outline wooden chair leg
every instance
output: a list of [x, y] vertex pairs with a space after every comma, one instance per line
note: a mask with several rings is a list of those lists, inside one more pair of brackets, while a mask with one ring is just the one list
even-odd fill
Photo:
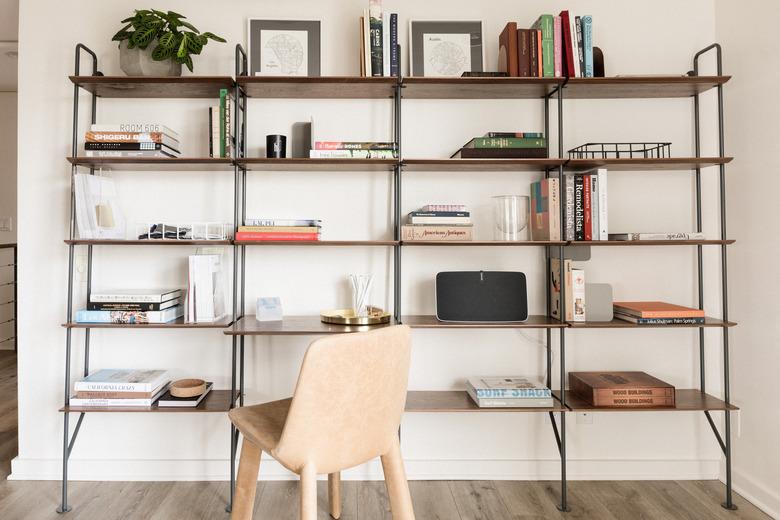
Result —
[[399, 440], [394, 437], [393, 443], [389, 452], [381, 456], [381, 461], [385, 477], [385, 481], [389, 498], [393, 520], [415, 520], [409, 488], [405, 473], [404, 465], [400, 450]]
[[317, 520], [317, 477], [315, 467], [306, 465], [300, 475], [300, 520]]
[[242, 445], [238, 472], [238, 476], [236, 482], [236, 491], [233, 502], [231, 520], [251, 520], [253, 514], [254, 502], [257, 486], [257, 481], [262, 451], [254, 444], [244, 438]]
[[336, 472], [328, 475], [328, 491], [329, 509], [330, 515], [333, 519], [338, 520], [341, 516], [341, 487], [340, 472]]

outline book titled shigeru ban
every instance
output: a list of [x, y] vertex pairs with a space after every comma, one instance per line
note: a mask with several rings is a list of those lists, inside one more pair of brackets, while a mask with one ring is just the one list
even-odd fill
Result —
[[481, 407], [553, 407], [552, 391], [539, 381], [531, 378], [516, 376], [487, 376], [485, 377], [472, 377], [467, 380], [467, 391], [476, 404]]

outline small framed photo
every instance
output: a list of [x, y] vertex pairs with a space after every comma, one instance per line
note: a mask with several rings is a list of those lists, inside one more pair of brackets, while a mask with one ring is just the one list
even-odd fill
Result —
[[248, 19], [249, 74], [253, 76], [257, 75], [280, 76], [321, 76], [321, 20], [290, 20]]
[[410, 21], [410, 76], [460, 76], [465, 72], [483, 72], [484, 62], [484, 55], [482, 21]]

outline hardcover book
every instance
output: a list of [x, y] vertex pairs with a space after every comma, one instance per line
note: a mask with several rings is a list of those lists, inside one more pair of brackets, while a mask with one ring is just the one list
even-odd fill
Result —
[[76, 382], [74, 386], [75, 391], [103, 391], [126, 392], [150, 392], [171, 380], [166, 370], [139, 369], [101, 369]]
[[614, 313], [614, 318], [640, 325], [696, 325], [705, 323], [705, 317], [680, 318], [643, 318], [621, 313]]
[[519, 159], [544, 158], [548, 157], [548, 148], [462, 148], [451, 156], [451, 158], [470, 159]]
[[340, 149], [338, 150], [311, 150], [309, 153], [310, 158], [335, 159], [394, 159], [398, 156], [395, 150], [376, 150], [354, 149]]
[[531, 71], [531, 56], [530, 33], [530, 29], [518, 29], [517, 34], [518, 56], [518, 75], [521, 77], [528, 77], [532, 76]]
[[403, 225], [401, 229], [401, 241], [472, 241], [473, 226], [465, 225], [455, 226], [439, 225]]
[[668, 232], [660, 233], [628, 233], [608, 234], [609, 240], [622, 241], [636, 241], [649, 240], [653, 241], [660, 240], [666, 240], [671, 241], [680, 240], [684, 241], [691, 240], [706, 240], [706, 234], [699, 232]]
[[555, 73], [554, 46], [554, 17], [549, 14], [542, 14], [533, 25], [532, 28], [538, 30], [541, 36], [541, 52], [542, 74], [539, 76], [548, 77], [553, 77]]
[[572, 23], [568, 10], [564, 10], [560, 13], [563, 37], [562, 40], [563, 47], [562, 52], [562, 71], [565, 77], [577, 77], [574, 59], [574, 50], [572, 34]]
[[519, 137], [478, 137], [471, 140], [462, 147], [465, 148], [481, 148], [490, 149], [497, 148], [501, 149], [516, 148], [547, 148], [547, 140], [543, 138]]
[[314, 150], [389, 150], [391, 151], [396, 150], [396, 144], [393, 142], [373, 142], [351, 141], [315, 141], [314, 146]]
[[198, 406], [205, 398], [212, 389], [214, 384], [211, 382], [206, 382], [206, 390], [201, 395], [190, 397], [178, 397], [172, 396], [169, 390], [160, 396], [157, 402], [157, 407], [184, 407], [193, 408]]
[[166, 390], [167, 386], [150, 398], [120, 398], [116, 399], [108, 398], [88, 398], [70, 397], [69, 406], [80, 407], [130, 407], [151, 408], [155, 402]]
[[159, 303], [181, 297], [182, 293], [182, 289], [168, 289], [164, 290], [142, 289], [132, 289], [128, 290], [112, 290], [91, 292], [89, 299], [90, 302], [110, 302], [133, 303]]
[[86, 142], [84, 145], [85, 151], [163, 151], [171, 155], [178, 155], [179, 151], [169, 147], [164, 144], [148, 141], [150, 142]]
[[312, 226], [321, 227], [322, 220], [318, 219], [277, 219], [258, 218], [254, 219], [246, 219], [246, 226]]
[[519, 377], [476, 377], [467, 379], [466, 388], [467, 392], [471, 398], [479, 407], [494, 408], [537, 408], [552, 407], [554, 403], [551, 391], [539, 382], [533, 381], [527, 378]]
[[593, 406], [604, 407], [667, 407], [675, 405], [675, 387], [644, 372], [569, 372], [569, 383], [570, 391]]
[[701, 318], [705, 317], [704, 310], [682, 306], [661, 301], [643, 301], [627, 302], [614, 302], [613, 306], [616, 313], [643, 318]]
[[243, 232], [237, 232], [235, 238], [238, 241], [319, 241], [320, 237], [319, 233], [285, 233]]
[[167, 127], [158, 123], [147, 123], [135, 122], [137, 123], [127, 122], [129, 123], [111, 124], [91, 124], [90, 131], [95, 132], [139, 132], [146, 133], [157, 132], [165, 134], [178, 141], [180, 140], [179, 134]]
[[87, 303], [87, 310], [92, 311], [141, 311], [145, 312], [150, 311], [161, 311], [178, 305], [182, 302], [180, 298], [175, 298], [164, 302], [156, 303], [134, 302], [93, 302], [91, 301]]
[[519, 66], [517, 37], [517, 22], [508, 22], [499, 37], [498, 71], [507, 73], [511, 77], [515, 77], [519, 75], [518, 66]]
[[76, 323], [106, 323], [129, 324], [159, 324], [171, 322], [183, 316], [184, 310], [183, 306], [179, 305], [160, 311], [139, 311], [81, 310], [77, 311], [75, 318]]

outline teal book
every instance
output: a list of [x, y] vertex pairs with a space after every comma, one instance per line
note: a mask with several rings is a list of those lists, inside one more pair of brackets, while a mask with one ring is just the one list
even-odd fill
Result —
[[581, 18], [583, 41], [584, 65], [584, 77], [594, 77], [593, 50], [593, 40], [592, 17], [593, 16], [587, 15]]
[[542, 55], [543, 77], [554, 77], [555, 73], [554, 46], [554, 17], [550, 14], [542, 14], [537, 20], [531, 28], [540, 30], [542, 35]]

